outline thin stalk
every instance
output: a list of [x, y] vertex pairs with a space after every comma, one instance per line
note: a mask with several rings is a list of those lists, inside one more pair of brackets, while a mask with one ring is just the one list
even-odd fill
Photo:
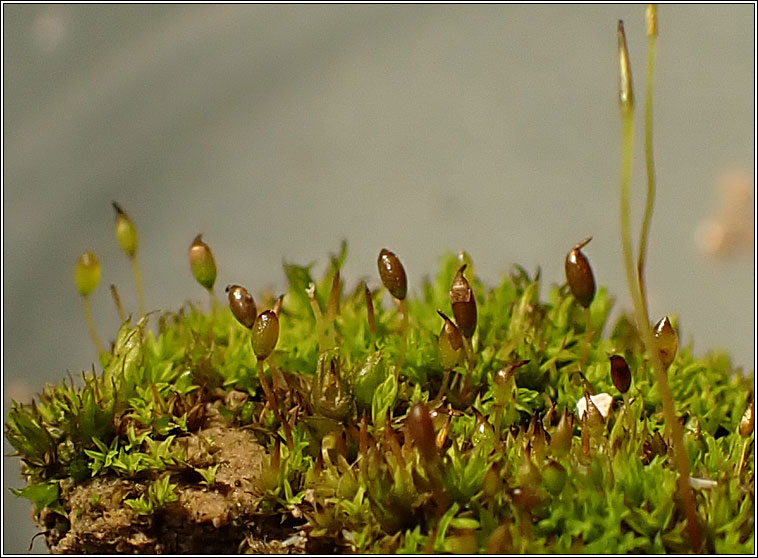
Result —
[[588, 356], [590, 345], [592, 340], [593, 334], [591, 315], [589, 307], [585, 308], [586, 316], [586, 323], [584, 345], [581, 356], [580, 361], [580, 368], [584, 368]]
[[122, 323], [126, 321], [126, 317], [120, 298], [119, 294], [115, 285], [111, 284], [110, 288], [112, 297], [116, 306], [119, 317]]
[[376, 350], [376, 327], [374, 307], [372, 295], [368, 285], [364, 283], [364, 290], [366, 303], [368, 323], [371, 336], [371, 340], [373, 349]]
[[85, 317], [90, 333], [99, 355], [108, 352], [101, 340], [97, 332], [90, 308], [89, 304], [88, 297], [82, 295], [82, 304]]
[[396, 299], [402, 318], [401, 333], [401, 344], [395, 369], [396, 376], [398, 374], [405, 355], [407, 344], [407, 339], [409, 327], [409, 323], [407, 307], [405, 300]]
[[651, 224], [656, 193], [656, 182], [653, 153], [653, 92], [657, 34], [657, 9], [654, 4], [650, 4], [647, 9], [646, 14], [648, 41], [648, 49], [646, 87], [645, 116], [645, 150], [647, 185], [647, 193], [645, 209], [640, 236], [639, 253], [638, 257], [637, 270], [641, 296], [641, 300], [645, 308], [646, 314], [648, 309], [646, 287], [644, 272], [650, 228]]
[[470, 387], [471, 377], [472, 376], [475, 364], [475, 355], [472, 344], [470, 339], [463, 337], [464, 356], [466, 361], [467, 367], [463, 385], [460, 392], [461, 401], [465, 401]]
[[736, 472], [737, 477], [741, 480], [742, 470], [744, 466], [747, 449], [750, 441], [748, 437], [743, 443], [740, 457]]
[[145, 315], [145, 303], [144, 288], [141, 275], [141, 271], [138, 263], [136, 255], [130, 258], [133, 272], [135, 280], [138, 299], [139, 315], [141, 317]]
[[446, 369], [444, 373], [443, 379], [441, 385], [437, 394], [434, 400], [436, 401], [440, 401], [447, 390], [449, 380], [451, 373], [451, 369]]
[[334, 345], [333, 340], [328, 334], [325, 326], [324, 319], [321, 309], [315, 294], [315, 283], [310, 283], [306, 290], [315, 320], [318, 333], [319, 343], [319, 352], [322, 353], [330, 347]]
[[673, 397], [667, 379], [667, 372], [656, 349], [655, 342], [635, 269], [631, 236], [630, 217], [630, 189], [633, 155], [634, 123], [634, 100], [632, 90], [631, 71], [623, 24], [620, 20], [618, 30], [621, 77], [620, 88], [620, 104], [622, 120], [621, 205], [621, 229], [623, 253], [627, 280], [634, 305], [636, 321], [645, 346], [653, 365], [663, 405], [666, 432], [673, 443], [676, 466], [679, 472], [678, 489], [687, 519], [687, 528], [693, 548], [697, 553], [702, 550], [702, 539], [697, 519], [695, 502], [689, 483], [689, 466], [688, 457], [684, 446], [682, 426], [677, 419]]
[[220, 304], [215, 291], [213, 288], [208, 289], [211, 309], [212, 314], [216, 312]]
[[258, 369], [259, 381], [263, 390], [270, 407], [271, 407], [277, 421], [283, 425], [288, 447], [292, 452], [294, 448], [294, 443], [290, 426], [288, 422], [284, 420], [281, 414], [275, 393], [269, 385], [264, 372], [263, 360], [258, 359]]

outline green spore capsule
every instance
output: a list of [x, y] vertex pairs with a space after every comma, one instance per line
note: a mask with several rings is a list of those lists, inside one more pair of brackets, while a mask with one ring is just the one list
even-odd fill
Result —
[[470, 339], [474, 334], [477, 324], [477, 309], [474, 294], [467, 279], [464, 274], [467, 266], [465, 263], [458, 271], [453, 280], [449, 293], [450, 300], [452, 305], [454, 317], [458, 327], [465, 338]]
[[394, 298], [401, 300], [405, 299], [407, 292], [407, 279], [405, 271], [400, 261], [394, 253], [386, 249], [382, 249], [378, 258], [378, 268], [380, 277], [383, 284]]
[[631, 373], [627, 363], [623, 356], [617, 355], [611, 355], [610, 359], [611, 375], [613, 383], [620, 393], [625, 393], [629, 390], [631, 382]]
[[565, 273], [569, 287], [574, 297], [580, 305], [586, 308], [590, 305], [594, 297], [596, 288], [594, 276], [591, 267], [587, 258], [581, 251], [584, 246], [591, 241], [590, 237], [576, 245], [568, 254], [565, 261]]
[[94, 252], [89, 251], [82, 254], [77, 261], [75, 268], [75, 282], [80, 295], [86, 297], [96, 289], [99, 284], [101, 276], [101, 268], [100, 263]]
[[228, 285], [225, 290], [228, 295], [229, 306], [236, 319], [244, 326], [249, 329], [252, 328], [257, 316], [257, 310], [255, 302], [252, 296], [247, 289], [238, 285]]
[[623, 22], [619, 19], [617, 29], [620, 77], [619, 82], [619, 103], [622, 110], [629, 111], [633, 109], [634, 105], [634, 98], [632, 80], [631, 65], [624, 28]]
[[129, 258], [134, 258], [136, 254], [138, 245], [138, 239], [136, 229], [131, 219], [116, 202], [112, 202], [112, 206], [116, 212], [116, 217], [115, 232], [118, 243], [121, 248]]
[[212, 253], [208, 245], [203, 242], [201, 234], [198, 234], [193, 241], [189, 250], [189, 258], [191, 269], [193, 275], [200, 285], [208, 290], [212, 289], [215, 282], [217, 273], [215, 261]]
[[668, 317], [669, 316], [663, 316], [654, 327], [655, 345], [661, 361], [666, 370], [674, 360], [678, 349], [678, 337]]
[[440, 363], [444, 370], [449, 370], [455, 367], [460, 360], [463, 350], [463, 339], [459, 328], [442, 312], [438, 310], [438, 314], [443, 318], [444, 322], [438, 341], [438, 355]]
[[256, 318], [252, 328], [252, 348], [258, 360], [263, 361], [272, 353], [278, 340], [279, 328], [279, 321], [275, 313], [271, 309], [263, 312]]

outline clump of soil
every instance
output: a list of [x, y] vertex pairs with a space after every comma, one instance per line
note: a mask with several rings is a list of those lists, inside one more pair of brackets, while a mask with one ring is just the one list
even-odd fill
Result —
[[226, 426], [213, 426], [177, 439], [174, 443], [182, 446], [188, 464], [197, 468], [219, 465], [212, 486], [204, 485], [201, 475], [189, 473], [180, 476], [175, 491], [178, 499], [148, 515], [140, 515], [123, 502], [128, 498], [135, 498], [146, 490], [149, 479], [130, 479], [113, 475], [97, 477], [81, 484], [64, 488], [61, 499], [68, 514], [68, 521], [61, 521], [61, 515], [45, 510], [40, 517], [47, 544], [53, 553], [205, 553], [224, 554], [244, 552], [265, 553], [302, 553], [304, 540], [296, 527], [281, 524], [258, 512], [262, 494], [260, 487], [261, 469], [268, 460], [265, 450], [248, 430]]

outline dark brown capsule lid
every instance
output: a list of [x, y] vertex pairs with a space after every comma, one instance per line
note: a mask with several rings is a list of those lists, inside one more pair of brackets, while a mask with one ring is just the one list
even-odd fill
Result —
[[378, 258], [378, 268], [381, 280], [383, 284], [388, 290], [393, 297], [399, 300], [404, 300], [407, 293], [407, 279], [405, 271], [400, 261], [394, 253], [386, 249], [382, 249]]

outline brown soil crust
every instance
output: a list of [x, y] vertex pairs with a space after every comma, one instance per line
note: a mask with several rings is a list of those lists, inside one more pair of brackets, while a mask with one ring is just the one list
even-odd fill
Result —
[[267, 553], [304, 553], [305, 539], [292, 521], [292, 525], [281, 524], [278, 516], [273, 518], [259, 513], [263, 493], [260, 487], [261, 470], [269, 462], [266, 452], [249, 430], [222, 425], [222, 421], [208, 421], [212, 426], [176, 439], [173, 444], [182, 444], [188, 465], [199, 468], [218, 465], [214, 485], [204, 485], [201, 475], [190, 471], [171, 480], [178, 483], [175, 492], [179, 498], [148, 516], [139, 514], [124, 503], [124, 499], [137, 497], [147, 489], [150, 479], [109, 476], [97, 477], [80, 484], [62, 488], [62, 501], [69, 520], [47, 510], [40, 516], [39, 523], [45, 531], [46, 542], [53, 553], [196, 553], [200, 554]]

